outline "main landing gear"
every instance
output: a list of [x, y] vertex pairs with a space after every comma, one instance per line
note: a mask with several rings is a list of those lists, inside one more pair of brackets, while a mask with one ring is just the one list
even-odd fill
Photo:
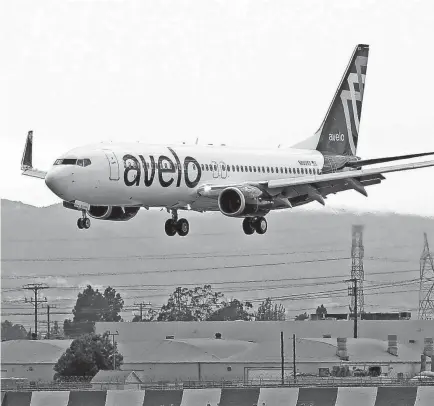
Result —
[[85, 210], [82, 210], [82, 217], [77, 220], [77, 225], [79, 229], [89, 229], [91, 224], [90, 219], [87, 217], [86, 212]]
[[172, 210], [172, 219], [168, 219], [165, 224], [165, 231], [168, 236], [173, 236], [177, 233], [181, 236], [185, 236], [188, 234], [189, 230], [189, 224], [187, 220], [183, 218], [179, 219], [178, 218], [177, 210]]
[[264, 217], [246, 217], [243, 221], [242, 227], [245, 234], [250, 235], [254, 233], [255, 231], [259, 234], [265, 234], [268, 228], [267, 221]]

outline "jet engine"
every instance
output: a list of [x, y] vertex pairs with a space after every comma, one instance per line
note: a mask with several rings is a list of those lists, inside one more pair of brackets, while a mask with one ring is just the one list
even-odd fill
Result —
[[90, 217], [101, 220], [122, 221], [127, 221], [134, 217], [139, 211], [140, 207], [132, 207], [110, 206], [91, 206], [87, 211]]
[[240, 217], [263, 216], [268, 213], [273, 205], [273, 200], [264, 194], [265, 193], [255, 186], [242, 186], [238, 187], [228, 187], [221, 192], [218, 198], [218, 203], [220, 211], [225, 215], [231, 217]]

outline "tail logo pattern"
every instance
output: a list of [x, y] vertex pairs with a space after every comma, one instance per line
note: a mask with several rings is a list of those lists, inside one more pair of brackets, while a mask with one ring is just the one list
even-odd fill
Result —
[[[367, 67], [368, 58], [363, 56], [358, 56], [355, 61], [356, 73], [349, 73], [347, 80], [349, 88], [349, 90], [342, 90], [340, 96], [344, 112], [348, 134], [349, 146], [350, 146], [352, 155], [356, 155], [356, 146], [353, 140], [358, 138], [358, 136], [360, 121], [361, 106], [363, 98], [363, 94], [366, 74], [362, 74], [362, 66]], [[350, 114], [349, 107], [349, 103], [351, 103], [352, 110], [352, 114]], [[354, 122], [350, 121], [353, 116]], [[356, 90], [356, 84], [359, 90]], [[352, 133], [354, 129], [355, 134]]]
[[355, 48], [347, 67], [337, 89], [324, 119], [320, 127], [316, 133], [317, 139], [317, 144], [316, 149], [324, 154], [348, 156], [355, 156], [357, 148], [359, 136], [359, 131], [364, 93], [369, 51], [369, 45], [358, 44]]

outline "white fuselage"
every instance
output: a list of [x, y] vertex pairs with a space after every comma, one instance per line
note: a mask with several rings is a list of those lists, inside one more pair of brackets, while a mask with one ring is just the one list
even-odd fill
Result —
[[[248, 181], [252, 182], [295, 177], [321, 173], [324, 163], [323, 155], [319, 151], [292, 149], [246, 149], [221, 146], [179, 145], [154, 145], [139, 143], [119, 144], [121, 143], [89, 145], [72, 150], [60, 157], [48, 172], [46, 179], [47, 186], [62, 199], [68, 201], [75, 200], [94, 205], [169, 207], [178, 204], [194, 204], [198, 198], [196, 189], [202, 185], [239, 184]], [[217, 208], [215, 202], [208, 207], [206, 203], [204, 209], [212, 210]], [[87, 166], [82, 166], [82, 159], [88, 159]], [[71, 159], [64, 164], [63, 159]]]

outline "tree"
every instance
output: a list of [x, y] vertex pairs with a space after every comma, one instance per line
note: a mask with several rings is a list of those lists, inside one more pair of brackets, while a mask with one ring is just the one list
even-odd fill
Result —
[[59, 321], [54, 321], [52, 331], [53, 336], [57, 336], [60, 335], [60, 328], [58, 322]]
[[209, 321], [234, 321], [239, 320], [250, 321], [253, 315], [246, 310], [254, 308], [250, 302], [243, 303], [235, 299], [228, 302], [223, 302], [223, 305], [217, 310], [210, 315], [207, 319]]
[[271, 298], [267, 298], [258, 308], [256, 315], [256, 321], [285, 321], [285, 315], [286, 311], [282, 304], [279, 305], [275, 304], [273, 305]]
[[307, 319], [309, 319], [309, 317], [307, 313], [306, 312], [301, 314], [300, 314], [297, 316], [295, 318], [296, 321], [303, 321]]
[[327, 311], [323, 304], [322, 305], [317, 307], [316, 312], [316, 314], [322, 317], [322, 318], [326, 316], [327, 315]]
[[104, 294], [88, 285], [83, 292], [78, 294], [76, 304], [72, 312], [74, 316], [72, 321], [68, 319], [64, 323], [64, 332], [67, 336], [74, 337], [84, 334], [88, 334], [94, 332], [94, 323], [98, 321], [123, 321], [119, 314], [122, 310], [124, 302], [119, 293], [116, 294], [116, 290], [110, 287], [105, 289]]
[[86, 334], [74, 340], [64, 354], [58, 360], [54, 367], [55, 373], [54, 380], [60, 380], [67, 377], [92, 377], [100, 370], [104, 370], [113, 369], [113, 352], [115, 355], [116, 369], [120, 369], [120, 367], [123, 362], [123, 356], [117, 351], [117, 343], [114, 348], [107, 331], [104, 335], [96, 334]]
[[119, 313], [123, 310], [124, 301], [119, 293], [116, 293], [115, 289], [111, 288], [112, 287], [107, 287], [103, 295], [106, 300], [107, 304], [107, 310], [103, 314], [103, 320], [107, 322], [118, 322], [123, 321]]
[[3, 341], [12, 340], [26, 339], [28, 338], [28, 334], [26, 330], [22, 325], [18, 324], [14, 324], [11, 322], [7, 320], [5, 320], [5, 321], [1, 323], [1, 337]]
[[174, 292], [169, 298], [167, 304], [163, 305], [157, 319], [159, 321], [200, 321], [205, 320], [218, 308], [219, 302], [223, 295], [219, 292], [213, 292], [210, 285], [205, 285], [202, 287], [196, 287], [192, 289], [177, 287]]

